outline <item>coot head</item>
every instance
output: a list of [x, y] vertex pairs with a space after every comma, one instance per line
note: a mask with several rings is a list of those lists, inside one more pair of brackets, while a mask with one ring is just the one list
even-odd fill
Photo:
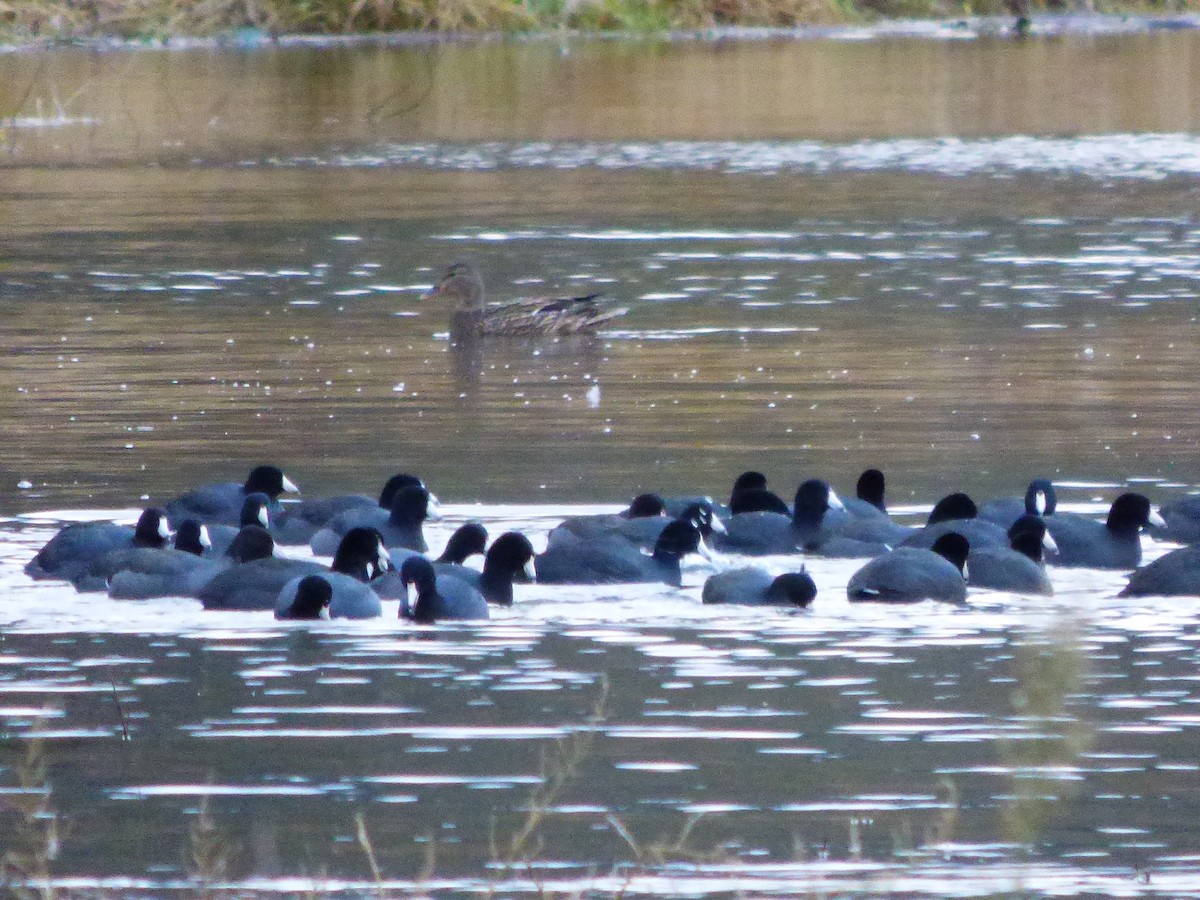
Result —
[[755, 512], [772, 512], [790, 516], [791, 511], [783, 500], [774, 493], [764, 488], [751, 488], [733, 493], [730, 502], [730, 510], [732, 514]]
[[274, 556], [274, 541], [267, 530], [258, 525], [248, 525], [242, 527], [235, 536], [226, 551], [225, 555], [234, 561], [243, 563]]
[[333, 593], [332, 587], [326, 579], [319, 575], [310, 575], [301, 579], [297, 586], [295, 597], [290, 607], [276, 616], [282, 619], [307, 620], [321, 619], [324, 610], [330, 605]]
[[1130, 492], [1120, 495], [1112, 504], [1107, 520], [1107, 527], [1114, 531], [1130, 531], [1149, 525], [1162, 526], [1166, 524], [1158, 512], [1152, 509], [1149, 499], [1141, 494]]
[[198, 555], [203, 555], [205, 551], [211, 548], [212, 544], [207, 527], [194, 519], [188, 519], [181, 523], [174, 537], [174, 545], [175, 549]]
[[699, 529], [689, 521], [677, 519], [667, 524], [655, 542], [654, 557], [670, 556], [679, 557], [689, 553], [707, 554]]
[[269, 506], [271, 502], [271, 498], [263, 492], [256, 491], [246, 495], [241, 508], [239, 520], [239, 526], [258, 525], [264, 528], [270, 528]]
[[766, 595], [768, 600], [775, 603], [788, 603], [802, 608], [808, 606], [816, 596], [816, 585], [803, 567], [800, 572], [782, 574], [775, 578], [767, 590]]
[[426, 488], [423, 482], [419, 477], [406, 473], [398, 473], [389, 478], [383, 487], [379, 496], [378, 504], [381, 508], [391, 510], [395, 496], [401, 490], [408, 487]]
[[867, 469], [860, 476], [856, 485], [856, 497], [861, 500], [874, 506], [882, 511], [886, 511], [885, 496], [885, 479], [883, 473], [877, 469]]
[[933, 508], [927, 520], [927, 525], [932, 525], [940, 522], [947, 521], [976, 518], [978, 514], [978, 509], [975, 503], [967, 494], [959, 492], [948, 495], [940, 500]]
[[171, 536], [168, 525], [167, 514], [162, 508], [152, 507], [144, 510], [139, 516], [134, 531], [133, 546], [138, 547], [161, 548], [166, 546]]
[[1051, 515], [1055, 513], [1057, 500], [1055, 490], [1051, 482], [1045, 479], [1034, 479], [1028, 486], [1024, 500], [1025, 511], [1028, 515], [1035, 516]]
[[765, 475], [759, 471], [750, 470], [743, 473], [736, 478], [731, 489], [730, 502], [732, 507], [734, 499], [740, 492], [753, 490], [758, 491], [765, 491], [767, 487], [767, 480]]
[[843, 505], [828, 483], [819, 479], [810, 479], [803, 482], [797, 490], [794, 503], [794, 517], [798, 522], [818, 524], [829, 509], [844, 509]]
[[258, 492], [265, 494], [270, 498], [275, 499], [283, 492], [299, 493], [299, 489], [278, 467], [271, 465], [261, 465], [254, 468], [250, 473], [243, 486], [243, 492], [247, 494]]
[[968, 539], [956, 532], [948, 532], [937, 539], [931, 548], [933, 552], [941, 556], [965, 574], [965, 569], [970, 549]]
[[349, 530], [340, 542], [331, 565], [333, 571], [345, 574], [364, 582], [368, 582], [391, 568], [390, 557], [381, 534], [376, 528], [356, 527]]
[[486, 528], [481, 524], [472, 522], [462, 525], [450, 536], [445, 549], [438, 561], [448, 563], [462, 564], [464, 560], [473, 555], [485, 553], [488, 536]]
[[1057, 551], [1057, 546], [1046, 528], [1045, 522], [1039, 516], [1025, 515], [1018, 519], [1007, 532], [1012, 549], [1039, 563], [1043, 561], [1043, 550]]
[[424, 487], [411, 486], [400, 489], [394, 496], [389, 518], [395, 524], [405, 526], [417, 526], [427, 519], [436, 520], [441, 518], [440, 507], [437, 500]]
[[703, 538], [709, 538], [713, 533], [726, 534], [727, 530], [725, 526], [714, 512], [710, 503], [704, 502], [697, 502], [686, 507], [678, 518], [689, 521], [698, 528]]
[[486, 554], [484, 568], [485, 574], [493, 570], [510, 575], [511, 579], [527, 582], [533, 581], [535, 576], [533, 564], [534, 548], [526, 536], [518, 532], [505, 532], [495, 540]]
[[660, 495], [652, 493], [645, 493], [639, 495], [632, 500], [628, 508], [621, 514], [628, 519], [660, 516], [665, 513], [665, 502]]

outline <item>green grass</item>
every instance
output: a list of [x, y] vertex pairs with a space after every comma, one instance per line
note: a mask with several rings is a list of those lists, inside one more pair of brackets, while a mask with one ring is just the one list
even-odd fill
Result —
[[700, 29], [732, 25], [782, 27], [902, 16], [937, 17], [978, 14], [1012, 14], [1071, 6], [1075, 8], [1151, 12], [1187, 10], [1200, 0], [1122, 0], [1118, 3], [1090, 0], [0, 0], [0, 36], [13, 40], [66, 40], [104, 37], [137, 38], [222, 35], [249, 28], [272, 34], [351, 34], [411, 30], [433, 32], [524, 32], [566, 28], [594, 31], [658, 32], [674, 29]]

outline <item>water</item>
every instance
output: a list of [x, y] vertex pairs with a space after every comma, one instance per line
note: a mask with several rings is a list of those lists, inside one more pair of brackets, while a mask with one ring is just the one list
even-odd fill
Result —
[[[417, 470], [450, 505], [433, 547], [466, 517], [527, 531], [540, 549], [553, 522], [580, 509], [612, 509], [642, 489], [724, 495], [737, 472], [758, 467], [786, 494], [803, 476], [824, 475], [844, 494], [865, 465], [886, 470], [893, 506], [911, 517], [949, 490], [1015, 494], [1036, 474], [1055, 478], [1067, 508], [1097, 514], [1128, 484], [1161, 503], [1196, 485], [1195, 288], [1200, 272], [1193, 33], [958, 41], [952, 29], [930, 38], [695, 44], [547, 43], [102, 53], [76, 49], [0, 54], [0, 346], [0, 818], [0, 855], [35, 852], [60, 887], [162, 897], [214, 883], [249, 892], [658, 895], [1196, 896], [1194, 692], [1198, 622], [1192, 600], [1116, 600], [1123, 574], [1056, 570], [1052, 602], [980, 591], [965, 609], [849, 607], [843, 589], [857, 562], [806, 560], [820, 593], [808, 612], [711, 609], [698, 604], [705, 566], [689, 565], [683, 589], [519, 587], [517, 604], [485, 625], [414, 628], [396, 620], [289, 627], [260, 614], [206, 614], [184, 599], [129, 604], [26, 579], [20, 568], [63, 519], [130, 516], [198, 481], [238, 478], [257, 461], [278, 461], [309, 495], [377, 488], [395, 470]], [[599, 288], [630, 312], [594, 340], [492, 341], [476, 356], [449, 345], [446, 307], [418, 299], [444, 263], [474, 258], [496, 297]]]

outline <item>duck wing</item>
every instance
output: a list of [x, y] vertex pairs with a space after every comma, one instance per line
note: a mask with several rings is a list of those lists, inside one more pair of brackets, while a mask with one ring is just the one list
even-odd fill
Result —
[[570, 334], [592, 329], [626, 312], [624, 308], [603, 310], [597, 302], [600, 293], [573, 297], [523, 299], [488, 305], [483, 313], [482, 332], [489, 334]]

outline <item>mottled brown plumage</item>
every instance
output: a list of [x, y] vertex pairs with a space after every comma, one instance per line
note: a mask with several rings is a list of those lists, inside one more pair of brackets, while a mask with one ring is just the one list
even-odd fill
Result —
[[458, 303], [451, 316], [451, 333], [458, 335], [564, 335], [590, 331], [627, 311], [622, 309], [601, 310], [597, 301], [599, 294], [571, 297], [522, 299], [498, 303], [487, 303], [482, 277], [470, 263], [461, 262], [450, 266], [442, 278], [422, 299], [445, 296], [456, 299]]

